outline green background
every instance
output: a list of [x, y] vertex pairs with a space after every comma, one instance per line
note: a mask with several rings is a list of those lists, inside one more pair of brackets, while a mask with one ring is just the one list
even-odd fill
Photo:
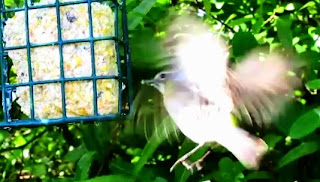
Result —
[[[319, 70], [320, 50], [320, 0], [310, 1], [240, 0], [192, 0], [186, 1], [152, 0], [127, 0], [128, 20], [134, 84], [136, 98], [135, 103], [134, 118], [130, 118], [126, 121], [113, 121], [106, 123], [83, 125], [79, 124], [69, 125], [14, 129], [9, 131], [0, 130], [0, 181], [16, 181], [20, 180], [61, 182], [68, 181], [106, 182], [111, 181], [150, 181], [155, 182], [178, 181], [203, 181], [208, 180], [221, 182], [238, 181], [320, 181], [320, 129], [320, 98], [316, 91], [320, 88]], [[176, 159], [197, 145], [177, 132], [171, 120], [162, 106], [161, 97], [155, 89], [141, 86], [140, 80], [144, 78], [151, 78], [156, 73], [167, 65], [166, 53], [161, 43], [166, 34], [165, 29], [170, 23], [172, 15], [184, 11], [192, 12], [201, 9], [207, 13], [203, 19], [225, 38], [230, 46], [230, 63], [236, 63], [250, 50], [259, 46], [267, 47], [271, 50], [281, 49], [294, 53], [301, 66], [297, 73], [303, 82], [303, 87], [294, 91], [295, 99], [286, 107], [286, 111], [268, 129], [260, 128], [250, 129], [264, 139], [270, 148], [260, 167], [259, 171], [251, 171], [244, 169], [231, 153], [221, 147], [215, 147], [203, 164], [203, 170], [192, 173], [179, 165], [171, 174], [169, 169]], [[6, 0], [6, 4], [12, 7], [20, 7], [23, 2], [16, 0]], [[206, 152], [204, 147], [189, 159], [194, 160], [199, 158]], [[153, 122], [147, 126], [147, 132], [143, 132], [145, 121], [163, 121]], [[14, 114], [21, 115], [18, 109]], [[137, 127], [132, 126], [137, 123]]]

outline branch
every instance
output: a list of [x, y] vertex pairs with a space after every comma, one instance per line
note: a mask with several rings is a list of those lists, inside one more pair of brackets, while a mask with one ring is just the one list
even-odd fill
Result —
[[[212, 18], [216, 20], [228, 29], [234, 33], [237, 33], [233, 28], [226, 24], [224, 22], [217, 18], [212, 15], [206, 13], [206, 15], [211, 17]], [[196, 0], [195, 6], [194, 4], [193, 6], [197, 8], [199, 9], [197, 10], [201, 10], [205, 12], [202, 7], [198, 1], [199, 0]]]
[[237, 33], [233, 28], [226, 24], [224, 22], [217, 18], [212, 15], [210, 15], [212, 18], [220, 22], [221, 24], [234, 33]]
[[1, 153], [12, 150], [16, 150], [25, 148], [27, 146], [39, 138], [47, 132], [47, 130], [46, 130], [44, 131], [43, 131], [31, 139], [26, 143], [23, 145], [16, 147], [11, 147], [0, 150], [0, 154]]

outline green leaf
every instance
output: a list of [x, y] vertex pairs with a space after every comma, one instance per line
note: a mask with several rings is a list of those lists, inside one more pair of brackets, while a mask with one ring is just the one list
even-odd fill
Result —
[[[152, 136], [149, 140], [147, 144], [145, 146], [143, 150], [140, 158], [138, 162], [136, 163], [134, 171], [134, 174], [138, 175], [143, 167], [153, 155], [155, 151], [159, 146], [161, 143], [167, 139], [167, 134], [163, 132], [154, 132]], [[162, 126], [168, 122], [161, 122], [158, 127], [160, 128], [164, 128], [166, 127]], [[171, 131], [170, 131], [168, 132], [173, 132]]]
[[240, 32], [235, 34], [232, 40], [233, 54], [234, 56], [239, 57], [237, 56], [242, 56], [244, 55], [252, 49], [256, 47], [258, 45], [257, 41], [253, 35], [249, 32]]
[[320, 111], [320, 108], [316, 108], [306, 113], [301, 116], [295, 121], [290, 129], [290, 137], [294, 139], [299, 139], [311, 133], [320, 127], [320, 119], [319, 115]]
[[67, 182], [74, 181], [74, 179], [73, 178], [69, 178], [65, 177], [63, 178], [58, 178], [44, 179], [43, 182]]
[[131, 30], [135, 29], [138, 24], [139, 24], [143, 17], [144, 16], [149, 12], [154, 5], [156, 1], [157, 0], [143, 0], [138, 6], [128, 13], [128, 29]]
[[135, 180], [135, 178], [129, 176], [123, 175], [109, 175], [105, 176], [101, 176], [97, 177], [87, 180], [81, 181], [84, 182], [123, 182], [121, 181], [130, 182], [134, 182]]
[[27, 142], [25, 138], [24, 139], [23, 135], [18, 135], [16, 138], [15, 136], [14, 143], [16, 146], [20, 146], [26, 144]]
[[[193, 174], [190, 171], [180, 164], [175, 168], [175, 181], [184, 182], [184, 181], [188, 181], [189, 177]], [[197, 146], [197, 144], [196, 144], [189, 139], [187, 137], [182, 144], [181, 146], [181, 150], [179, 152], [178, 158], [182, 157], [184, 155], [189, 152]], [[189, 161], [193, 162], [196, 161], [205, 155], [209, 148], [208, 147], [210, 146], [205, 145], [197, 150], [197, 151], [188, 158], [188, 162]]]
[[234, 162], [234, 161], [227, 157], [223, 157], [219, 162], [219, 169], [218, 171], [214, 171], [210, 174], [203, 178], [202, 179], [202, 180], [206, 180], [213, 179], [218, 182], [237, 182], [244, 181], [244, 177], [243, 173], [242, 173], [245, 168], [243, 167], [239, 161]]
[[249, 22], [253, 19], [253, 16], [251, 15], [249, 15], [243, 18], [235, 19], [230, 21], [229, 25], [232, 26], [238, 25]]
[[123, 160], [122, 158], [117, 158], [113, 160], [109, 163], [109, 167], [112, 172], [113, 173], [120, 174], [133, 175], [134, 164], [128, 162]]
[[[155, 69], [161, 69], [164, 65], [168, 64], [166, 60], [164, 59], [167, 55], [167, 53], [161, 43], [161, 39], [156, 37], [155, 37], [154, 33], [156, 33], [150, 28], [145, 28], [143, 29], [132, 33], [132, 36], [130, 40], [131, 44], [130, 49], [131, 47], [132, 66], [135, 68], [143, 70], [148, 69], [148, 70]], [[147, 47], [148, 49], [145, 48]]]
[[0, 130], [0, 143], [2, 143], [5, 139], [9, 137], [9, 135], [10, 135], [8, 131], [4, 130]]
[[246, 178], [247, 180], [251, 180], [264, 179], [272, 179], [272, 174], [271, 176], [270, 172], [266, 171], [257, 171], [253, 172], [247, 175]]
[[284, 137], [273, 134], [267, 134], [264, 138], [264, 140], [268, 146], [270, 148], [274, 148], [279, 141], [282, 141], [280, 140]]
[[77, 170], [75, 176], [75, 180], [84, 180], [88, 178], [89, 176], [90, 169], [92, 164], [93, 159], [94, 161], [94, 156], [96, 153], [94, 150], [83, 155], [79, 161], [78, 160], [77, 166]]
[[219, 166], [220, 170], [225, 171], [230, 171], [228, 170], [232, 169], [233, 165], [233, 161], [229, 158], [227, 157], [222, 158], [219, 162]]
[[261, 29], [264, 22], [265, 21], [261, 18], [260, 18], [256, 20], [252, 26], [252, 31], [257, 34], [258, 33], [259, 33]]
[[[158, 169], [155, 169], [146, 167], [142, 167], [141, 171], [143, 171], [143, 173], [139, 174], [134, 174], [135, 164], [128, 162], [120, 158], [117, 158], [109, 162], [109, 166], [112, 173], [113, 174], [120, 174], [130, 176], [136, 176], [137, 180], [140, 181], [148, 181], [153, 180], [156, 176], [157, 173], [154, 171]], [[165, 170], [167, 173], [168, 169], [167, 169], [162, 169]]]
[[295, 8], [294, 3], [288, 3], [285, 8], [287, 11], [291, 11], [295, 10]]
[[211, 4], [211, 0], [204, 0], [203, 3], [204, 1], [204, 5], [207, 16], [208, 15], [210, 14], [212, 5]]
[[156, 177], [154, 181], [152, 182], [167, 182], [167, 180], [161, 177]]
[[284, 12], [285, 8], [286, 7], [280, 6], [276, 7], [274, 10], [274, 12], [279, 13], [280, 13], [280, 14]]
[[36, 164], [38, 165], [33, 165], [31, 168], [32, 175], [39, 177], [44, 176], [47, 174], [47, 169], [45, 164]]
[[16, 4], [15, 4], [14, 0], [6, 0], [4, 1], [6, 6], [11, 7], [15, 7]]
[[302, 157], [313, 153], [319, 150], [319, 145], [317, 142], [311, 141], [312, 142], [307, 142], [303, 143], [291, 150], [282, 158], [280, 160], [278, 163], [277, 168], [281, 168]]
[[309, 81], [306, 83], [306, 87], [309, 89], [320, 89], [320, 79], [316, 79], [314, 80]]
[[316, 8], [316, 3], [314, 1], [310, 1], [308, 2], [299, 9], [299, 11], [300, 11], [306, 8], [311, 7]]
[[225, 2], [223, 1], [217, 0], [213, 0], [213, 3], [217, 9], [220, 9], [224, 6]]
[[81, 158], [84, 154], [88, 152], [84, 144], [81, 145], [73, 150], [68, 152], [65, 156], [64, 159], [69, 162], [75, 162]]
[[156, 1], [158, 4], [165, 5], [169, 4], [170, 6], [171, 0], [158, 0]]
[[283, 46], [288, 49], [292, 49], [292, 40], [293, 38], [291, 28], [291, 23], [292, 23], [290, 19], [288, 18], [278, 18], [276, 22], [277, 34]]

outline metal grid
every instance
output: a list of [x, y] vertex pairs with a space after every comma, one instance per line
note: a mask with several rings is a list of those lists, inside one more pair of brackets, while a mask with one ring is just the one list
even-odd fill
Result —
[[[1, 88], [2, 94], [3, 120], [0, 124], [1, 128], [11, 127], [34, 126], [79, 122], [86, 123], [84, 122], [104, 121], [124, 119], [130, 112], [132, 103], [132, 89], [131, 74], [130, 53], [128, 43], [128, 35], [126, 9], [126, 5], [125, 0], [118, 2], [115, 0], [102, 1], [108, 3], [112, 9], [115, 16], [114, 24], [115, 30], [114, 36], [96, 37], [93, 36], [92, 14], [91, 7], [91, 2], [103, 2], [95, 0], [85, 0], [69, 2], [60, 2], [57, 0], [55, 4], [35, 5], [25, 0], [23, 8], [7, 9], [4, 0], [0, 0], [1, 26], [0, 31], [1, 51]], [[56, 11], [58, 29], [58, 41], [41, 44], [34, 44], [30, 43], [28, 19], [28, 11], [33, 9], [46, 8], [52, 8], [55, 7]], [[84, 81], [89, 79], [93, 84], [93, 100], [94, 114], [90, 116], [68, 117], [66, 113], [66, 108], [65, 83], [72, 81]], [[65, 78], [63, 67], [63, 55], [62, 51], [63, 45], [81, 42], [89, 42], [91, 50], [92, 75], [87, 77]], [[79, 4], [86, 3], [88, 8], [89, 28], [89, 37], [84, 39], [63, 40], [61, 33], [60, 7], [70, 5]], [[30, 49], [37, 47], [50, 46], [55, 45], [59, 47], [60, 65], [60, 78], [52, 80], [34, 81], [32, 77]], [[49, 84], [51, 83], [61, 83], [62, 107], [62, 117], [51, 119], [35, 119], [34, 94], [34, 85]], [[94, 49], [94, 42], [100, 40], [112, 40], [115, 42], [116, 56], [118, 71], [117, 75], [96, 76]], [[119, 81], [118, 112], [114, 114], [99, 115], [97, 105], [97, 80], [101, 79], [115, 79]], [[7, 47], [3, 41], [3, 29], [9, 13], [19, 12], [17, 11], [25, 11], [26, 41], [26, 45]], [[13, 84], [9, 83], [8, 50], [26, 49], [28, 58], [28, 68], [29, 82]], [[30, 100], [31, 116], [27, 119], [12, 119], [10, 112], [12, 104], [12, 94], [17, 87], [29, 86], [30, 90]], [[123, 89], [123, 84], [126, 87]]]

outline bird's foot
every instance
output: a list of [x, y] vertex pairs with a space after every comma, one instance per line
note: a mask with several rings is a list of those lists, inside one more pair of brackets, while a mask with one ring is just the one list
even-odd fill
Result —
[[184, 155], [184, 156], [180, 158], [174, 163], [170, 169], [170, 172], [172, 172], [175, 167], [180, 163], [182, 163], [184, 166], [184, 163], [189, 156], [188, 155]]
[[174, 171], [173, 170], [176, 166], [177, 165], [180, 163], [181, 163], [187, 159], [189, 157], [200, 148], [205, 144], [200, 144], [193, 149], [184, 155], [176, 161], [170, 169], [170, 172]]
[[184, 160], [186, 161], [182, 161], [182, 163], [181, 163], [185, 168], [191, 172], [192, 175], [195, 171], [196, 169], [196, 171], [200, 171], [202, 168], [203, 167], [201, 163], [203, 161], [199, 161], [193, 162], [193, 163], [188, 160]]
[[206, 157], [210, 154], [210, 151], [206, 151], [208, 152], [202, 157], [196, 161], [191, 163], [187, 159], [189, 156], [186, 157], [186, 156], [181, 157], [180, 159], [176, 161], [172, 167], [170, 168], [170, 172], [180, 163], [188, 170], [192, 173], [193, 173], [196, 168], [196, 171], [200, 171], [203, 168], [202, 163]]

